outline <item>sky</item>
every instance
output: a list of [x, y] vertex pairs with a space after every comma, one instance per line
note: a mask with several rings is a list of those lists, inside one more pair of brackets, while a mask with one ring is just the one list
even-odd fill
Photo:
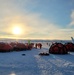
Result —
[[[52, 40], [54, 39], [69, 40], [72, 38], [70, 37], [74, 37], [74, 0], [0, 0], [0, 38], [11, 38], [15, 39], [19, 38], [20, 39], [47, 39]], [[13, 32], [16, 27], [19, 27], [20, 29], [21, 30], [19, 36], [18, 34], [14, 34]], [[17, 30], [16, 32], [18, 32]]]

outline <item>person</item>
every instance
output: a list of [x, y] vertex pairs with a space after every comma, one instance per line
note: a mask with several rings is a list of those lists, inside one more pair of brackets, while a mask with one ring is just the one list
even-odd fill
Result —
[[40, 50], [42, 48], [42, 44], [40, 42]]
[[28, 40], [28, 44], [30, 44], [30, 40]]
[[35, 45], [35, 46], [37, 50], [37, 42]]

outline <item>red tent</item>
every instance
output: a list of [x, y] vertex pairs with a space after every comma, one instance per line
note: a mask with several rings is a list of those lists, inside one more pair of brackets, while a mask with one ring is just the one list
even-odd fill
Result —
[[53, 44], [52, 44], [49, 50], [49, 53], [56, 54], [67, 54], [68, 52], [65, 46], [66, 45], [64, 45], [61, 43], [55, 43]]
[[8, 52], [12, 51], [13, 47], [9, 44], [8, 43], [0, 42], [0, 52]]
[[16, 46], [17, 49], [21, 50], [25, 50], [26, 49], [25, 44], [21, 43], [17, 43]]
[[65, 45], [68, 51], [73, 51], [74, 53], [74, 44], [70, 42], [68, 43], [65, 44]]
[[33, 44], [31, 44], [25, 43], [26, 50], [31, 50], [33, 48]]
[[25, 44], [16, 42], [11, 42], [10, 45], [12, 45], [13, 49], [17, 51], [21, 50], [25, 50], [26, 48]]
[[17, 43], [16, 42], [11, 42], [10, 44], [13, 48]]

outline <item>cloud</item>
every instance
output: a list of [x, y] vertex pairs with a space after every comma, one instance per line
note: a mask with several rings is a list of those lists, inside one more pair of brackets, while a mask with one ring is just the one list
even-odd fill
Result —
[[[27, 3], [29, 6], [30, 2], [35, 5], [36, 3], [35, 4], [30, 0], [22, 0], [24, 1], [18, 0], [18, 3], [17, 0], [7, 0], [4, 2], [0, 0], [0, 8], [1, 6], [0, 11], [1, 11], [0, 14], [1, 18], [0, 16], [0, 29], [1, 27], [0, 32], [1, 32], [0, 35], [2, 37], [13, 38], [20, 37], [18, 38], [23, 38], [34, 39], [32, 38], [37, 39], [68, 39], [71, 37], [69, 36], [74, 36], [73, 31], [72, 29], [68, 28], [63, 28], [65, 29], [58, 27], [60, 26], [53, 23], [49, 22], [50, 20], [51, 19], [47, 20], [44, 18], [42, 18], [43, 14], [42, 13], [38, 13], [30, 11], [27, 9]], [[23, 30], [23, 34], [19, 36], [13, 35], [12, 32], [12, 26], [13, 28], [16, 24], [20, 26], [22, 29]], [[74, 17], [73, 19], [74, 14], [74, 10], [72, 13], [71, 19], [72, 17], [73, 22], [74, 21]]]
[[70, 26], [74, 26], [74, 10], [73, 10], [70, 16], [71, 18], [71, 23], [69, 24]]
[[[22, 30], [25, 30], [23, 31], [24, 34], [23, 35], [21, 35], [21, 39], [23, 37], [23, 38], [33, 38], [34, 37], [34, 38], [40, 38], [41, 37], [42, 38], [43, 36], [45, 37], [49, 35], [47, 34], [47, 29], [50, 33], [53, 29], [56, 29], [56, 26], [51, 23], [49, 23], [48, 21], [40, 17], [43, 15], [41, 13], [33, 13], [33, 12], [28, 12], [28, 10], [27, 9], [24, 9], [24, 11], [20, 9], [19, 6], [12, 3], [11, 5], [11, 2], [6, 2], [6, 3], [4, 3], [4, 7], [3, 4], [1, 5], [0, 6], [3, 6], [2, 8], [4, 9], [1, 9], [1, 13], [0, 14], [2, 17], [0, 18], [0, 28], [2, 29], [0, 31], [2, 31], [5, 33], [9, 36], [7, 33], [10, 33], [11, 34], [11, 30], [13, 26], [16, 24], [19, 24], [22, 25]], [[16, 9], [18, 9], [16, 10]], [[26, 12], [24, 13], [24, 12]], [[25, 8], [25, 7], [24, 7]], [[4, 34], [3, 34], [4, 35]], [[12, 36], [13, 36], [13, 35]]]

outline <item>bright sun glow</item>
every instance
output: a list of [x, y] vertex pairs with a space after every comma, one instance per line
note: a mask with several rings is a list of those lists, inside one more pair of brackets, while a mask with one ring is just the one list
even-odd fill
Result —
[[13, 34], [18, 34], [16, 35], [21, 34], [21, 28], [17, 26], [18, 27], [14, 27], [12, 31]]
[[11, 73], [10, 75], [17, 75], [15, 73]]

